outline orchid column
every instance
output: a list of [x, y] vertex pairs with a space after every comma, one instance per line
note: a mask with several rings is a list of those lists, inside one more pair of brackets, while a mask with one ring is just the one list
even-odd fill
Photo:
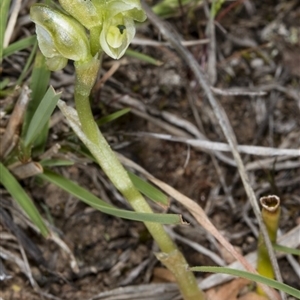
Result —
[[[85, 136], [82, 140], [89, 149], [103, 170], [115, 186], [124, 196], [135, 210], [139, 212], [152, 213], [151, 208], [140, 193], [133, 185], [125, 170], [106, 141], [94, 120], [89, 101], [90, 94], [98, 74], [101, 57], [104, 52], [112, 58], [117, 59], [123, 56], [135, 34], [135, 21], [143, 22], [146, 16], [137, 0], [59, 0], [62, 7], [68, 14], [44, 4], [36, 4], [31, 7], [30, 15], [32, 20], [36, 25], [36, 30], [39, 46], [43, 54], [46, 58], [46, 62], [50, 70], [56, 71], [65, 67], [69, 59], [74, 61], [76, 74], [75, 93], [75, 102], [81, 128]], [[184, 299], [189, 300], [201, 300], [205, 298], [198, 288], [194, 274], [188, 270], [187, 262], [165, 231], [162, 225], [157, 223], [145, 222], [147, 228], [162, 251], [161, 260], [173, 273], [177, 280]]]

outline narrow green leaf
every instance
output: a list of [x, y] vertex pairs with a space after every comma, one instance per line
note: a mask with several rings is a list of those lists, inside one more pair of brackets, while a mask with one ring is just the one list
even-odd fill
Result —
[[23, 66], [22, 71], [15, 85], [18, 86], [18, 85], [22, 85], [23, 83], [24, 78], [27, 76], [29, 69], [31, 66], [37, 51], [37, 47], [38, 45], [36, 40], [32, 48], [29, 56], [24, 67]]
[[0, 63], [2, 63], [3, 55], [3, 50], [4, 52], [3, 46], [5, 30], [6, 30], [7, 21], [9, 14], [9, 8], [11, 0], [1, 0], [0, 5], [0, 17], [1, 15], [0, 22]]
[[4, 80], [0, 82], [0, 90], [2, 90], [9, 84], [10, 80], [7, 78], [4, 79]]
[[212, 4], [210, 13], [213, 18], [215, 18], [216, 14], [217, 15], [225, 1], [226, 0], [216, 0], [212, 2]]
[[62, 176], [48, 170], [45, 170], [43, 174], [36, 175], [43, 179], [56, 185], [84, 202], [89, 205], [103, 212], [114, 216], [123, 218], [131, 220], [146, 222], [155, 222], [163, 224], [181, 224], [181, 218], [179, 215], [171, 214], [159, 214], [139, 213], [131, 211], [124, 210], [116, 208], [97, 197], [85, 189], [81, 187], [76, 183], [72, 181], [67, 179]]
[[189, 269], [192, 271], [204, 272], [215, 273], [226, 274], [244, 278], [267, 285], [271, 287], [282, 291], [288, 294], [297, 298], [298, 299], [300, 299], [300, 291], [290, 286], [272, 279], [259, 275], [244, 271], [238, 270], [233, 269], [225, 267], [215, 267], [206, 266], [202, 267], [193, 267]]
[[74, 165], [74, 162], [69, 160], [57, 159], [47, 159], [40, 161], [40, 165], [41, 163], [42, 167], [46, 167], [63, 166], [69, 166]]
[[[128, 170], [127, 172], [131, 180], [134, 185], [139, 191], [150, 199], [157, 203], [158, 203], [163, 206], [168, 207], [169, 205], [169, 198], [161, 191], [149, 183], [145, 181]], [[81, 149], [74, 149], [76, 152], [86, 157], [92, 161], [96, 162], [96, 161], [87, 148], [85, 148], [85, 152], [82, 147]]]
[[31, 77], [30, 90], [31, 88], [31, 100], [28, 106], [23, 124], [22, 130], [22, 134], [23, 140], [26, 135], [28, 130], [29, 125], [36, 111], [40, 104], [43, 99], [42, 95], [46, 95], [45, 94], [49, 85], [50, 76], [50, 72], [46, 66], [45, 62], [45, 58], [39, 50], [36, 54], [35, 61]]
[[25, 148], [26, 147], [27, 147], [31, 144], [32, 144], [35, 139], [39, 134], [49, 120], [51, 115], [55, 108], [58, 100], [60, 96], [60, 93], [55, 93], [54, 89], [50, 86], [36, 110], [29, 124], [24, 141]]
[[29, 47], [33, 46], [36, 41], [36, 37], [35, 35], [33, 36], [27, 37], [11, 44], [3, 50], [3, 58], [4, 58], [13, 54], [16, 52], [20, 51]]
[[164, 63], [163, 62], [153, 58], [149, 56], [139, 52], [135, 51], [131, 49], [127, 49], [125, 53], [127, 55], [131, 57], [133, 57], [145, 62], [152, 64], [156, 66], [160, 66]]
[[0, 163], [0, 181], [1, 183], [11, 195], [13, 198], [21, 207], [31, 220], [39, 229], [41, 233], [44, 237], [47, 237], [49, 232], [40, 215], [37, 209], [30, 198], [24, 190], [16, 179], [2, 163]]
[[276, 251], [285, 253], [289, 254], [296, 255], [300, 256], [300, 249], [298, 249], [292, 248], [277, 244], [274, 244], [273, 246]]
[[129, 112], [130, 112], [130, 110], [129, 108], [125, 108], [107, 116], [103, 117], [95, 122], [98, 124], [96, 125], [100, 126], [104, 124], [112, 121], [120, 117]]
[[128, 174], [135, 187], [142, 193], [149, 198], [155, 202], [162, 204], [164, 206], [168, 206], [169, 203], [168, 198], [165, 194], [149, 183], [139, 177], [133, 173], [132, 173], [128, 171]]

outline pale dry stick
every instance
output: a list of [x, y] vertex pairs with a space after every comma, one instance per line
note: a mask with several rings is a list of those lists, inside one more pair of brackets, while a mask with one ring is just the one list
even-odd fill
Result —
[[[144, 39], [135, 37], [131, 43], [132, 44], [146, 46], [160, 47], [163, 46], [170, 46], [170, 43], [166, 42], [153, 41], [153, 40], [148, 39]], [[180, 43], [186, 47], [209, 43], [209, 39], [202, 39], [198, 40], [183, 41]]]
[[296, 259], [295, 260], [294, 256], [290, 255], [287, 255], [287, 259], [293, 269], [296, 274], [296, 275], [299, 279], [300, 281], [300, 265]]
[[[212, 153], [209, 153], [210, 156], [216, 171], [219, 178], [219, 180], [224, 191], [226, 196], [226, 198], [231, 208], [235, 210], [236, 206], [229, 188], [228, 187], [225, 180], [222, 169], [221, 169], [217, 159], [216, 158]], [[204, 134], [206, 133], [199, 114], [198, 110], [196, 106], [194, 97], [189, 88], [187, 90], [187, 97], [191, 108], [198, 128], [200, 132]]]
[[274, 164], [274, 158], [268, 158], [247, 163], [245, 167], [247, 171], [253, 171], [259, 169], [271, 169], [276, 171], [285, 169], [298, 168], [300, 167], [300, 161], [283, 161], [292, 158], [290, 157], [276, 157], [276, 164]]
[[[54, 242], [68, 255], [70, 266], [72, 270], [75, 274], [79, 272], [79, 268], [76, 259], [74, 255], [68, 246], [56, 233], [51, 230], [50, 229], [50, 234], [48, 238], [52, 240]], [[5, 199], [1, 199], [1, 206], [10, 210], [12, 210], [13, 214], [16, 214], [18, 218], [20, 218], [28, 227], [32, 229], [38, 234], [40, 234], [40, 231], [28, 218], [21, 210], [19, 206], [13, 201], [14, 202], [7, 202], [3, 200]], [[48, 225], [48, 229], [50, 225], [46, 220], [42, 220]]]
[[113, 290], [105, 291], [97, 294], [87, 300], [159, 300], [173, 300], [177, 297], [179, 292], [176, 286], [177, 285], [173, 283], [161, 284], [152, 284], [146, 283], [148, 284], [141, 284], [132, 286], [124, 287], [119, 287]]
[[[181, 126], [190, 133], [190, 135], [184, 131], [171, 125], [164, 121], [157, 118], [153, 117], [147, 113], [147, 109], [144, 104], [126, 95], [126, 96], [121, 97], [117, 100], [124, 104], [132, 106], [138, 108], [131, 108], [131, 112], [136, 115], [142, 118], [151, 122], [155, 125], [176, 136], [187, 137], [191, 137], [191, 135], [196, 133], [198, 138], [203, 136], [195, 126], [189, 122], [185, 120], [183, 120], [178, 117], [166, 112], [160, 115], [166, 119], [167, 121], [172, 123], [177, 126]], [[227, 164], [232, 166], [236, 166], [235, 162], [230, 158], [226, 156], [219, 152], [214, 152], [215, 156], [219, 158], [219, 159]], [[113, 105], [118, 108], [121, 107], [117, 104]], [[207, 140], [206, 136], [204, 140]]]
[[[259, 206], [254, 192], [249, 183], [249, 179], [240, 155], [237, 149], [237, 143], [236, 138], [227, 116], [223, 109], [214, 97], [210, 88], [197, 62], [190, 52], [179, 43], [177, 35], [173, 30], [166, 26], [164, 22], [160, 18], [156, 16], [145, 2], [145, 0], [142, 0], [142, 5], [146, 12], [150, 20], [160, 31], [182, 57], [191, 69], [193, 72], [197, 80], [202, 87], [218, 120], [224, 134], [232, 151], [233, 156], [235, 160], [246, 192], [252, 206], [265, 242], [275, 274], [276, 278], [279, 282], [283, 282], [282, 278], [272, 245], [265, 225], [264, 224], [261, 215]], [[281, 293], [281, 297], [285, 300], [287, 296], [283, 293]]]
[[9, 44], [12, 34], [14, 30], [18, 15], [19, 15], [20, 10], [22, 2], [22, 0], [15, 0], [12, 7], [12, 12], [6, 28], [5, 35], [4, 34], [3, 48], [6, 48]]
[[7, 126], [4, 134], [1, 140], [0, 147], [0, 157], [4, 157], [11, 148], [13, 141], [14, 136], [17, 132], [21, 124], [22, 124], [26, 109], [30, 99], [30, 92], [29, 87], [25, 85], [22, 89], [19, 98], [16, 103], [13, 111], [11, 115]]
[[11, 277], [13, 276], [9, 275], [3, 263], [1, 257], [0, 259], [0, 281], [4, 281], [5, 280], [13, 278]]
[[[176, 142], [180, 142], [184, 143], [209, 150], [215, 151], [219, 151], [230, 152], [231, 150], [230, 145], [224, 143], [208, 141], [209, 140], [191, 139], [180, 137], [176, 137], [166, 134], [153, 133], [145, 132], [139, 132], [131, 134], [129, 132], [128, 135], [147, 136], [170, 141]], [[260, 156], [289, 156], [300, 157], [300, 149], [284, 149], [259, 146], [243, 145], [237, 145], [237, 152]]]
[[221, 266], [225, 266], [226, 264], [224, 260], [220, 257], [210, 250], [204, 247], [199, 244], [188, 239], [180, 235], [175, 232], [171, 228], [165, 227], [166, 231], [169, 233], [172, 238], [182, 242], [195, 250], [200, 253], [211, 258], [217, 265]]
[[[234, 161], [218, 152], [221, 151], [230, 151], [230, 146], [224, 143], [214, 142], [207, 139], [205, 135], [198, 130], [197, 127], [188, 121], [168, 112], [159, 112], [153, 109], [149, 109], [141, 102], [127, 95], [119, 97], [117, 102], [132, 106], [131, 112], [140, 117], [145, 119], [162, 128], [176, 137], [173, 137], [169, 135], [158, 134], [152, 133], [155, 136], [160, 136], [175, 141], [188, 143], [195, 147], [214, 151], [215, 155], [221, 160], [232, 166], [236, 166]], [[286, 149], [247, 145], [238, 145], [239, 152], [256, 155], [269, 156], [300, 156], [300, 149]], [[191, 134], [190, 136], [182, 130], [174, 127], [169, 124], [146, 113], [148, 110], [151, 114], [159, 116], [168, 122], [184, 129]], [[255, 162], [251, 163], [251, 168], [257, 169], [261, 169]], [[198, 137], [196, 139], [189, 139], [187, 138], [192, 135]], [[293, 162], [291, 166], [297, 167], [298, 163]], [[267, 159], [264, 167], [268, 167]], [[279, 157], [278, 160], [286, 159], [283, 157]], [[115, 104], [116, 108], [121, 106]], [[147, 134], [151, 135], [151, 133], [141, 133], [143, 134]], [[131, 133], [123, 133], [128, 135]]]
[[30, 266], [28, 261], [27, 256], [23, 247], [21, 243], [19, 241], [18, 245], [23, 259], [25, 270], [26, 268], [26, 273], [31, 285], [32, 286], [34, 290], [40, 294], [40, 289], [37, 283], [33, 277]]
[[78, 273], [79, 273], [79, 268], [75, 257], [73, 253], [69, 247], [55, 232], [51, 231], [50, 234], [49, 238], [55, 243], [68, 255], [70, 266], [72, 270], [75, 274]]
[[259, 90], [259, 88], [253, 88], [255, 87], [249, 88], [241, 88], [237, 87], [233, 88], [225, 89], [216, 88], [212, 86], [210, 86], [210, 88], [214, 93], [218, 95], [229, 96], [264, 96], [268, 94], [266, 93], [268, 92]]
[[22, 273], [26, 275], [28, 278], [29, 280], [28, 272], [27, 274], [27, 269], [24, 262], [21, 260], [19, 256], [12, 251], [11, 250], [7, 250], [1, 246], [0, 247], [0, 256], [2, 259], [10, 261], [14, 263], [18, 266]]
[[98, 80], [93, 88], [93, 91], [96, 91], [100, 89], [109, 78], [113, 76], [114, 73], [118, 70], [121, 65], [121, 63], [120, 61], [116, 61], [115, 63], [114, 61], [110, 69]]
[[44, 153], [39, 156], [39, 160], [41, 160], [39, 161], [49, 159], [51, 158], [58, 153], [61, 147], [61, 145], [57, 143], [56, 143], [47, 150]]
[[[195, 202], [193, 200], [182, 194], [172, 187], [158, 179], [153, 176], [140, 166], [120, 154], [116, 153], [120, 161], [127, 166], [133, 168], [142, 174], [150, 181], [160, 188], [169, 195], [189, 210], [189, 211], [201, 226], [207, 230], [211, 234], [225, 247], [227, 251], [233, 255], [244, 267], [244, 268], [250, 272], [257, 274], [255, 268], [249, 264], [245, 258], [239, 253], [236, 250], [220, 233], [217, 229], [211, 222], [201, 207]], [[266, 286], [263, 287], [266, 293], [272, 300], [278, 299], [277, 293], [273, 290]]]
[[126, 278], [120, 282], [120, 286], [128, 285], [134, 281], [138, 276], [141, 276], [141, 272], [147, 267], [150, 261], [150, 258], [147, 258], [134, 268], [127, 274], [126, 273]]

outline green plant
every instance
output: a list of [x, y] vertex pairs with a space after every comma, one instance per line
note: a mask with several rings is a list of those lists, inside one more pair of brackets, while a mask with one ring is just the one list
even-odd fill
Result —
[[[97, 127], [127, 112], [122, 111], [99, 120], [96, 126], [89, 104], [89, 96], [101, 63], [101, 58], [104, 52], [113, 58], [118, 59], [125, 53], [141, 57], [127, 48], [135, 32], [133, 20], [143, 21], [145, 17], [137, 1], [111, 1], [106, 5], [93, 5], [94, 2], [80, 1], [75, 5], [62, 0], [61, 4], [68, 14], [61, 10], [56, 10], [46, 5], [34, 5], [32, 11], [32, 17], [37, 24], [37, 32], [42, 54], [37, 49], [37, 41], [35, 35], [11, 44], [7, 47], [0, 46], [1, 59], [9, 56], [19, 50], [32, 47], [32, 52], [17, 82], [22, 83], [35, 58], [30, 87], [32, 91], [31, 100], [25, 114], [21, 132], [18, 143], [12, 148], [1, 149], [0, 182], [24, 210], [45, 237], [49, 237], [53, 234], [47, 226], [25, 191], [18, 181], [19, 177], [14, 167], [15, 163], [35, 166], [35, 178], [53, 183], [87, 204], [105, 213], [122, 218], [144, 222], [164, 252], [156, 255], [176, 276], [183, 295], [188, 299], [202, 299], [190, 270], [186, 270], [187, 265], [184, 258], [164, 232], [161, 224], [180, 224], [180, 216], [168, 214], [154, 214], [144, 200], [142, 194], [167, 207], [168, 201], [166, 196], [138, 177], [125, 171], [111, 150]], [[72, 160], [44, 159], [41, 154], [45, 152], [49, 128], [48, 123], [56, 105], [60, 108], [74, 131], [90, 151], [78, 150], [92, 160], [98, 161], [116, 186], [136, 209], [136, 212], [119, 209], [105, 202], [70, 180], [50, 170], [52, 166], [64, 166], [72, 164]], [[50, 69], [59, 70], [65, 66], [69, 59], [74, 60], [77, 77], [76, 82], [75, 97], [77, 112], [59, 100], [60, 95], [51, 88], [47, 89], [49, 85]], [[217, 272], [231, 274], [266, 284], [299, 298], [299, 291], [264, 277], [223, 268], [195, 267], [191, 271]], [[9, 95], [13, 90], [8, 78], [0, 82], [1, 96]], [[10, 1], [4, 0], [1, 4], [1, 16], [6, 16]], [[215, 16], [224, 1], [215, 1], [211, 11]], [[278, 246], [274, 249], [299, 255], [299, 251]], [[2, 18], [0, 36], [2, 43], [6, 19]], [[143, 57], [146, 61], [158, 65], [159, 61]], [[267, 250], [263, 247], [264, 254], [268, 257]], [[191, 279], [191, 286], [185, 283]], [[124, 12], [118, 10], [121, 5]], [[178, 1], [176, 5], [175, 12], [178, 7]], [[89, 36], [85, 35], [88, 29]]]
[[[75, 132], [85, 145], [114, 185], [126, 198], [135, 211], [142, 213], [151, 214], [152, 210], [142, 195], [136, 188], [125, 170], [106, 141], [94, 120], [89, 101], [89, 97], [97, 76], [101, 64], [100, 60], [103, 52], [115, 59], [121, 58], [134, 36], [135, 32], [134, 20], [142, 22], [146, 17], [138, 1], [132, 0], [99, 2], [95, 1], [91, 2], [60, 0], [61, 7], [70, 15], [43, 4], [36, 4], [31, 7], [30, 15], [36, 26], [37, 37], [41, 51], [46, 58], [47, 66], [53, 71], [63, 69], [69, 59], [74, 61], [76, 77], [74, 98], [77, 112], [73, 111], [65, 106], [63, 102], [59, 101], [59, 107], [69, 122]], [[185, 299], [204, 299], [203, 293], [199, 290], [193, 273], [187, 269], [187, 263], [171, 239], [167, 234], [161, 224], [145, 221], [144, 223], [165, 256], [172, 258], [172, 265], [177, 267], [169, 267], [177, 279], [182, 294]], [[86, 34], [86, 28], [90, 33], [89, 38]]]

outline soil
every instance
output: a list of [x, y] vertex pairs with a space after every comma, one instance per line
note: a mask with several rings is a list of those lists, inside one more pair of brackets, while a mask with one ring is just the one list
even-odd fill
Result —
[[[182, 127], [178, 120], [185, 120], [198, 127], [200, 132], [212, 141], [226, 143], [225, 138], [202, 90], [197, 84], [192, 73], [174, 50], [168, 46], [148, 46], [133, 44], [133, 49], [161, 61], [163, 65], [155, 66], [128, 56], [121, 59], [119, 68], [100, 89], [94, 91], [93, 110], [96, 119], [131, 105], [123, 100], [126, 95], [136, 100], [136, 105], [140, 105], [152, 119], [145, 119], [133, 111], [101, 127], [112, 147], [199, 204], [205, 211], [218, 230], [244, 255], [256, 250], [257, 238], [245, 219], [245, 213], [255, 229], [257, 224], [236, 168], [217, 158], [218, 174], [211, 155], [206, 151], [180, 143], [147, 136], [143, 132], [174, 135], [164, 126], [160, 126], [152, 120], [162, 121], [182, 131], [185, 136], [195, 138], [189, 128]], [[240, 95], [216, 95], [227, 114], [237, 138], [238, 144], [280, 148], [300, 149], [300, 1], [269, 1], [225, 2], [216, 18], [216, 81], [213, 86], [224, 91], [240, 88]], [[8, 260], [2, 260], [10, 278], [1, 282], [0, 299], [93, 299], [126, 299], [122, 298], [95, 298], [97, 294], [117, 288], [161, 282], [173, 282], [172, 277], [165, 273], [153, 254], [158, 250], [143, 224], [106, 215], [89, 207], [53, 185], [30, 178], [21, 182], [51, 227], [68, 246], [74, 255], [79, 267], [79, 274], [72, 271], [69, 256], [52, 241], [44, 239], [20, 220], [14, 220], [23, 231], [39, 248], [46, 264], [39, 263], [27, 253], [32, 276], [37, 285], [33, 287], [31, 282], [18, 265]], [[281, 208], [280, 230], [285, 233], [300, 225], [300, 171], [299, 158], [289, 157], [280, 158], [273, 156], [266, 166], [263, 156], [241, 154], [246, 167], [255, 161], [257, 167], [248, 171], [252, 185], [257, 197], [276, 194], [281, 198]], [[48, 150], [56, 143], [60, 144], [64, 157], [71, 157], [77, 163], [67, 167], [52, 168], [105, 200], [121, 208], [129, 207], [96, 164], [89, 162], [79, 154], [69, 153], [71, 130], [61, 118], [58, 123], [53, 123], [47, 144]], [[166, 20], [180, 33], [184, 40], [206, 39], [206, 19], [203, 4], [183, 6], [183, 12]], [[181, 213], [191, 224], [171, 228], [178, 234], [215, 252], [229, 263], [232, 258], [223, 253], [220, 245], [197, 224], [183, 207], [171, 199], [170, 212]], [[56, 90], [63, 90], [62, 98], [71, 106], [74, 74], [71, 62], [64, 71], [52, 74], [51, 81]], [[30, 54], [29, 50], [24, 50], [3, 60], [3, 75], [16, 81], [24, 65], [14, 66], [23, 63]], [[191, 266], [217, 265], [212, 259], [178, 240], [178, 244]], [[284, 282], [300, 290], [300, 280], [286, 257], [278, 259]], [[211, 50], [206, 43], [188, 47], [206, 74], [209, 70], [208, 59]], [[147, 21], [137, 29], [137, 38], [157, 41], [162, 38], [156, 27]], [[4, 224], [1, 228], [1, 246], [14, 253], [22, 259], [17, 242], [8, 236]], [[21, 13], [18, 18], [18, 24], [28, 16], [29, 8], [33, 1], [23, 1]], [[27, 31], [34, 32], [34, 25], [27, 22], [23, 30], [16, 33], [11, 42], [21, 39]], [[105, 56], [102, 73], [106, 73], [116, 62]], [[190, 102], [192, 98], [200, 120], [200, 124], [195, 118]], [[169, 113], [178, 118], [173, 123], [162, 114]], [[1, 199], [10, 201], [10, 196], [3, 191]], [[224, 190], [220, 177], [224, 179], [228, 191]], [[197, 272], [197, 279], [207, 276]], [[17, 99], [11, 99], [3, 104], [12, 103]], [[232, 159], [231, 154], [225, 153], [226, 157]], [[162, 211], [159, 207], [153, 206], [155, 210]], [[246, 91], [257, 92], [249, 95]]]

